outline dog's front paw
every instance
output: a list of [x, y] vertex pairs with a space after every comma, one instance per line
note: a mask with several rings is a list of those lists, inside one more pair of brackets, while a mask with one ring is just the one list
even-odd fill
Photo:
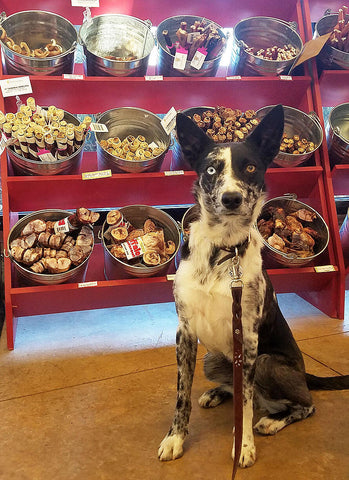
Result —
[[[243, 444], [241, 448], [241, 452], [239, 461], [239, 465], [241, 468], [245, 468], [250, 467], [255, 463], [256, 459], [256, 449], [254, 444], [253, 443], [251, 444]], [[235, 446], [234, 444], [232, 452], [232, 457], [234, 461], [234, 456]]]
[[162, 461], [167, 461], [177, 459], [183, 455], [183, 445], [184, 439], [181, 435], [175, 434], [173, 435], [167, 435], [162, 441], [159, 448], [158, 453], [158, 458]]

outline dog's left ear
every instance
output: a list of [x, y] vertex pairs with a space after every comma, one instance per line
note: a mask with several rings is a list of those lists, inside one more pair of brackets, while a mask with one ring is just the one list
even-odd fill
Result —
[[200, 159], [211, 149], [215, 146], [214, 141], [207, 136], [192, 120], [182, 113], [177, 113], [176, 122], [176, 127], [178, 140], [185, 158], [196, 172], [199, 172], [200, 168]]
[[247, 137], [246, 142], [254, 145], [259, 151], [262, 159], [267, 167], [279, 151], [284, 127], [284, 111], [283, 106], [280, 104], [272, 108], [252, 133]]

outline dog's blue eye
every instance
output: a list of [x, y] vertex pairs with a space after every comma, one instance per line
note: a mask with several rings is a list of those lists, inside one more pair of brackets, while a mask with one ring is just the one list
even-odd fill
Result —
[[211, 166], [210, 165], [207, 169], [207, 173], [210, 175], [214, 175], [216, 172], [215, 168]]

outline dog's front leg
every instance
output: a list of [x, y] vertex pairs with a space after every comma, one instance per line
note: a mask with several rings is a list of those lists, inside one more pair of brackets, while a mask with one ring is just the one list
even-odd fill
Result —
[[[258, 334], [252, 331], [253, 329], [244, 330], [244, 356], [243, 379], [243, 433], [241, 453], [239, 461], [239, 466], [244, 468], [252, 466], [255, 462], [256, 458], [256, 451], [254, 442], [253, 427], [253, 398], [254, 394], [253, 381], [254, 367], [257, 356], [258, 342]], [[233, 446], [232, 456], [234, 456], [234, 448]]]
[[180, 321], [176, 337], [176, 348], [178, 372], [177, 381], [177, 399], [175, 412], [171, 428], [166, 436], [161, 443], [158, 452], [159, 459], [163, 461], [176, 459], [183, 455], [183, 443], [185, 438], [188, 433], [188, 427], [191, 408], [191, 391], [196, 361], [197, 349], [197, 338], [190, 330], [188, 324], [184, 321]]

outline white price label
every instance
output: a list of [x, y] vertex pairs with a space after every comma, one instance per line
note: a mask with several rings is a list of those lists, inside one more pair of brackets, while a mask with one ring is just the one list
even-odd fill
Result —
[[106, 125], [105, 124], [95, 123], [91, 123], [90, 126], [90, 130], [94, 132], [108, 132], [108, 129]]
[[318, 273], [330, 272], [335, 271], [335, 267], [332, 265], [325, 265], [323, 266], [316, 266], [315, 265], [314, 270]]
[[180, 70], [184, 70], [185, 68], [188, 55], [188, 51], [182, 48], [178, 49], [177, 50], [174, 59], [173, 64], [173, 68]]
[[7, 140], [6, 136], [2, 133], [0, 141], [0, 155], [2, 154], [5, 149]]
[[193, 67], [198, 70], [200, 70], [204, 62], [207, 55], [207, 50], [203, 48], [199, 48], [196, 52], [190, 64]]
[[63, 79], [72, 80], [82, 80], [84, 79], [84, 75], [80, 74], [64, 74], [62, 75]]
[[167, 274], [166, 278], [167, 278], [168, 281], [174, 281], [175, 279], [175, 274]]
[[167, 176], [173, 176], [180, 175], [184, 175], [184, 170], [177, 170], [173, 171], [164, 171], [164, 175]]
[[71, 4], [72, 6], [85, 7], [99, 7], [99, 0], [71, 0]]
[[55, 234], [62, 233], [68, 233], [70, 230], [70, 225], [67, 217], [64, 218], [55, 222], [54, 227]]
[[78, 283], [78, 288], [90, 287], [94, 287], [98, 285], [98, 282], [96, 281], [92, 281], [88, 282]]
[[106, 170], [105, 170], [90, 172], [86, 172], [82, 173], [82, 179], [85, 180], [93, 179], [104, 178], [112, 176], [112, 173], [110, 169]]
[[56, 161], [56, 159], [52, 154], [52, 153], [48, 151], [43, 150], [38, 152], [38, 155], [41, 161], [50, 163]]
[[163, 80], [163, 76], [161, 75], [154, 75], [150, 76], [145, 76], [145, 80], [148, 81], [161, 81]]
[[161, 121], [161, 124], [167, 134], [170, 134], [173, 129], [174, 129], [176, 122], [176, 117], [177, 113], [174, 107], [171, 107], [171, 108], [164, 117]]
[[241, 80], [242, 77], [239, 75], [235, 75], [237, 76], [228, 76], [227, 75], [226, 80]]
[[292, 80], [292, 76], [286, 75], [280, 75], [280, 80], [292, 81], [290, 80]]
[[29, 76], [22, 77], [17, 77], [9, 79], [0, 80], [0, 85], [3, 97], [7, 97], [32, 93], [32, 88]]
[[154, 142], [152, 142], [152, 143], [148, 145], [148, 149], [149, 148], [153, 149], [158, 148], [158, 145]]

